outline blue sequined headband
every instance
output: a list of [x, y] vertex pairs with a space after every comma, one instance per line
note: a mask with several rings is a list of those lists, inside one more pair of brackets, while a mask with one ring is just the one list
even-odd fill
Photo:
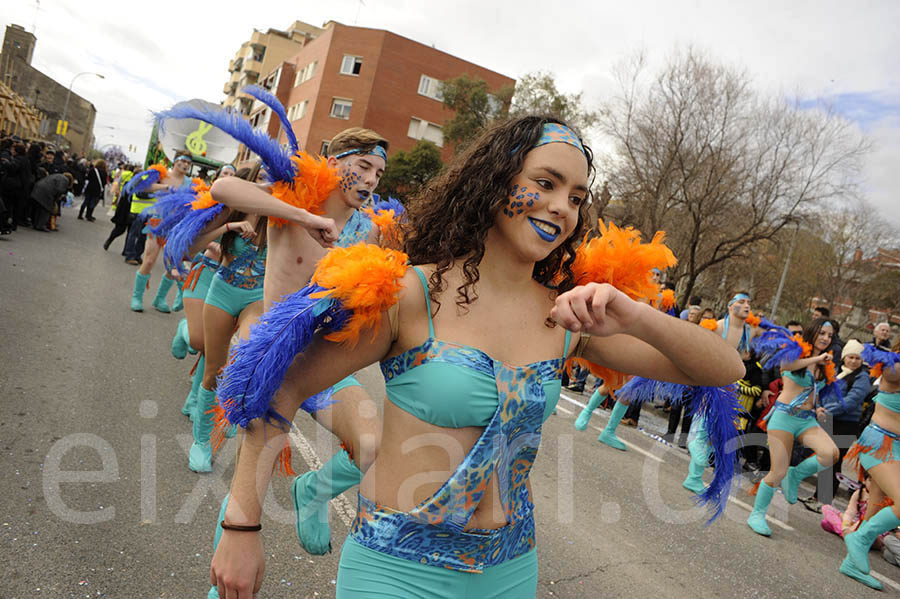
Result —
[[180, 155], [173, 161], [176, 162], [182, 160], [190, 162], [192, 162], [192, 158], [190, 156], [184, 155]]
[[372, 150], [368, 151], [360, 149], [352, 149], [333, 156], [337, 159], [339, 159], [352, 154], [371, 155], [380, 157], [387, 162], [387, 156], [385, 148], [380, 145], [376, 145]]
[[587, 156], [585, 149], [581, 141], [575, 133], [569, 128], [564, 125], [557, 123], [544, 123], [542, 134], [533, 147], [537, 147], [552, 143], [566, 143], [576, 148]]

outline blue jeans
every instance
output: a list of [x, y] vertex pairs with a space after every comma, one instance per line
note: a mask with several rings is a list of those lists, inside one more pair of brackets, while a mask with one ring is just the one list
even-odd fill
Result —
[[123, 254], [126, 260], [131, 259], [136, 260], [140, 260], [145, 248], [146, 239], [146, 235], [143, 231], [146, 219], [139, 214], [131, 225], [125, 244], [125, 248]]

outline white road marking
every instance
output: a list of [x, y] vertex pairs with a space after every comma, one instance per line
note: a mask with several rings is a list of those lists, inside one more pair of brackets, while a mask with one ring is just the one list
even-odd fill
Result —
[[900, 584], [898, 584], [889, 578], [874, 571], [870, 571], [870, 574], [875, 578], [893, 588], [896, 590], [900, 590]]
[[[622, 440], [627, 447], [643, 455], [660, 463], [666, 463], [663, 459], [653, 454], [630, 442]], [[561, 397], [569, 402], [582, 408], [582, 409], [586, 407], [586, 405], [576, 400], [570, 396], [564, 393], [561, 393]], [[599, 415], [608, 420], [609, 416], [596, 409], [593, 412], [594, 415]], [[601, 433], [603, 429], [592, 424], [588, 425]]]
[[557, 405], [556, 409], [566, 414], [571, 415], [573, 414], [573, 412], [559, 405]]
[[[317, 470], [321, 468], [323, 464], [316, 454], [312, 446], [306, 438], [295, 428], [290, 433], [291, 440], [310, 470]], [[356, 515], [355, 509], [349, 500], [343, 495], [339, 495], [331, 501], [332, 507], [346, 527], [349, 528]]]

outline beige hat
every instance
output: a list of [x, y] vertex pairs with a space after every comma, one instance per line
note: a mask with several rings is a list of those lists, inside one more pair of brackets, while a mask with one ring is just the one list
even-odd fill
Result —
[[855, 339], [850, 339], [844, 346], [841, 353], [842, 356], [855, 355], [860, 356], [864, 348], [862, 343]]

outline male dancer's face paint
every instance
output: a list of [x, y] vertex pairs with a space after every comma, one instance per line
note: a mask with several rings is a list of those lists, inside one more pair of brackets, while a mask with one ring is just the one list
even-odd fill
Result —
[[184, 158], [180, 158], [175, 160], [174, 165], [174, 169], [179, 175], [185, 176], [189, 173], [192, 162], [190, 159]]
[[750, 297], [745, 294], [737, 294], [729, 301], [728, 306], [730, 311], [736, 318], [745, 319], [749, 316], [751, 309]]
[[577, 225], [579, 206], [584, 202], [587, 195], [587, 163], [581, 150], [571, 144], [563, 142], [543, 144], [533, 149], [526, 155], [521, 172], [515, 176], [508, 196], [496, 218], [495, 227], [523, 260], [537, 262], [544, 259], [572, 233]]
[[378, 184], [385, 168], [384, 150], [379, 147], [380, 153], [361, 154], [357, 153], [344, 153], [339, 159], [339, 172], [341, 177], [339, 187], [347, 205], [354, 208], [359, 208], [371, 196]]

